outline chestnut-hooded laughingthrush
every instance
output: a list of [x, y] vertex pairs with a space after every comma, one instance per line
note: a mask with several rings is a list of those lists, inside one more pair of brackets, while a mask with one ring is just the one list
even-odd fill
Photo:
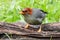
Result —
[[[47, 13], [40, 9], [36, 8], [25, 8], [19, 13], [22, 14], [24, 17], [24, 19], [27, 24], [25, 27], [26, 28], [30, 27], [28, 26], [31, 25], [39, 25], [40, 24], [41, 25], [42, 23], [42, 22], [44, 19]], [[37, 31], [40, 32], [41, 32], [41, 26], [40, 26], [39, 30]]]

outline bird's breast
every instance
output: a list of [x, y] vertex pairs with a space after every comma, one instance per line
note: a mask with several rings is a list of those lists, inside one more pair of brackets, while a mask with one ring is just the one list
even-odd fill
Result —
[[37, 20], [35, 20], [37, 19], [31, 16], [26, 17], [24, 18], [26, 22], [32, 25], [37, 25], [42, 24]]

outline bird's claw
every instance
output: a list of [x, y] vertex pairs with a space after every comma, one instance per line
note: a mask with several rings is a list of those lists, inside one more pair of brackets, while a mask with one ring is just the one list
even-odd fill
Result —
[[27, 30], [29, 28], [29, 24], [28, 23], [25, 27]]
[[41, 24], [40, 27], [38, 31], [36, 32], [41, 32]]

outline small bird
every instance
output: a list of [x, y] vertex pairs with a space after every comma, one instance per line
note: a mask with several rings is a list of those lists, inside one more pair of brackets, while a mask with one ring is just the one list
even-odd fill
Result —
[[[35, 8], [25, 8], [19, 13], [22, 14], [24, 17], [24, 19], [27, 24], [25, 27], [26, 28], [28, 28], [30, 24], [31, 25], [39, 25], [40, 24], [41, 25], [43, 20], [44, 20], [45, 16], [46, 16], [46, 12], [43, 11], [43, 10]], [[40, 26], [39, 30], [36, 32], [41, 32], [41, 26]]]

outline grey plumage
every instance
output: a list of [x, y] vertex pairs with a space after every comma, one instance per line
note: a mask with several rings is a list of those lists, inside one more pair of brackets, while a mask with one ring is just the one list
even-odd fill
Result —
[[34, 25], [38, 25], [41, 24], [44, 19], [46, 15], [46, 11], [45, 13], [44, 11], [39, 9], [33, 8], [32, 11], [32, 15], [26, 14], [24, 16], [25, 21], [30, 24]]

